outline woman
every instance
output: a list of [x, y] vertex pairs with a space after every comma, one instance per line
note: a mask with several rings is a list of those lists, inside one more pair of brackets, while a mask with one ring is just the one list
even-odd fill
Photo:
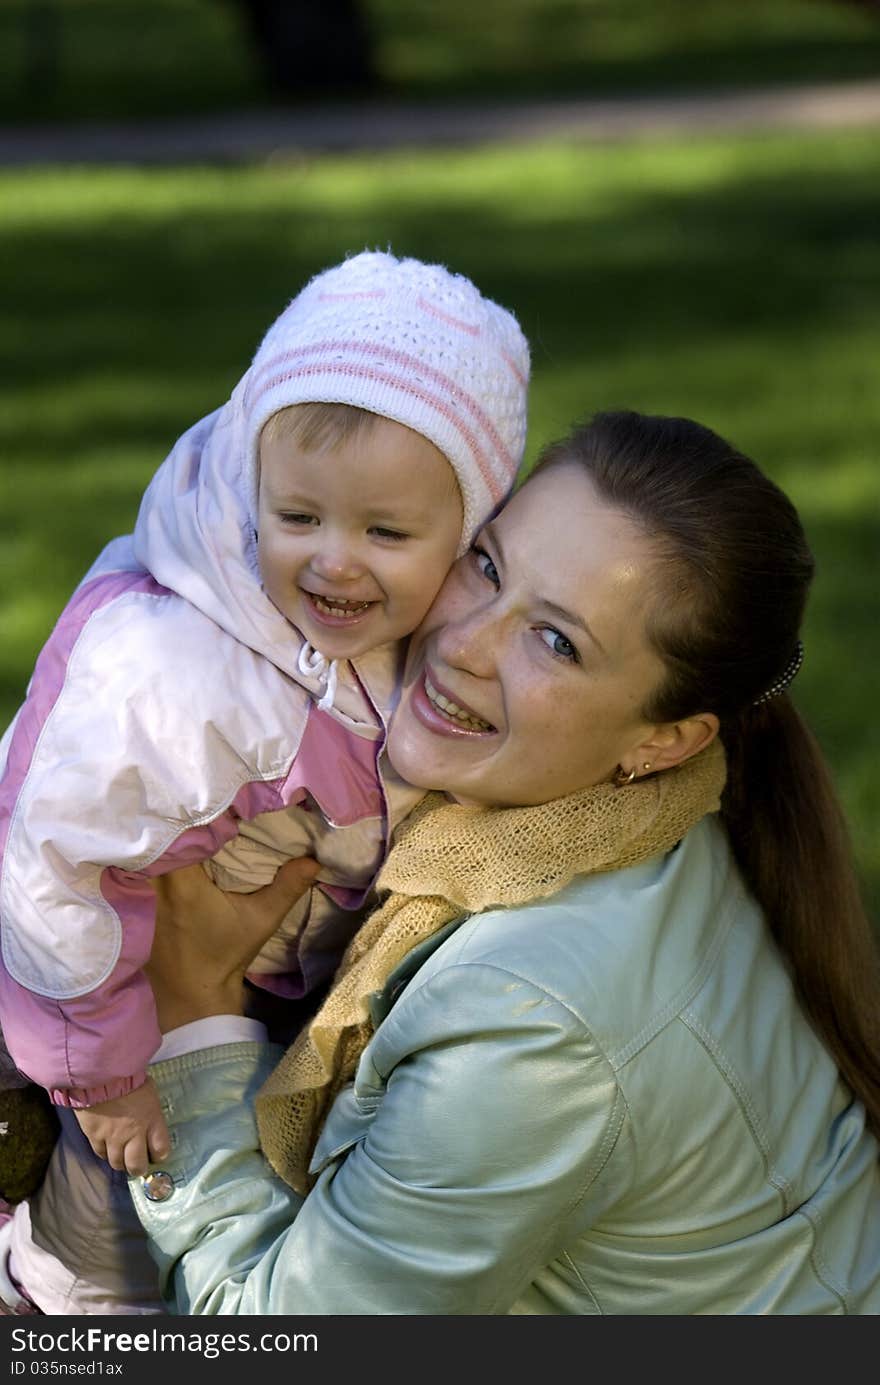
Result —
[[[813, 564], [794, 507], [753, 465], [711, 432], [685, 420], [602, 414], [555, 447], [453, 571], [415, 638], [387, 750], [397, 772], [431, 793], [409, 821], [379, 881], [389, 897], [351, 944], [326, 1003], [284, 1056], [239, 1027], [241, 973], [274, 919], [249, 925], [261, 902], [224, 899], [190, 875], [169, 895], [153, 972], [169, 1054], [197, 1043], [207, 1022], [210, 1046], [159, 1063], [153, 1071], [178, 1134], [174, 1158], [132, 1190], [170, 1298], [183, 1313], [420, 1314], [872, 1314], [880, 1311], [880, 1089], [878, 956], [847, 858], [844, 830], [819, 753], [785, 691], [801, 662], [799, 631]], [[185, 939], [187, 915], [208, 909], [216, 926], [219, 960], [201, 957]], [[285, 907], [298, 882], [281, 877], [269, 902]], [[250, 1108], [254, 1096], [263, 1148], [284, 1181], [266, 1170]]]

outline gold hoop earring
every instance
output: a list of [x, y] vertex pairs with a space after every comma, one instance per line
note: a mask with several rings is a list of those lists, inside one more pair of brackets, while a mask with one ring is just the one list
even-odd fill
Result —
[[636, 777], [637, 772], [634, 766], [629, 772], [624, 770], [619, 764], [613, 778], [613, 783], [616, 788], [622, 788], [632, 783]]

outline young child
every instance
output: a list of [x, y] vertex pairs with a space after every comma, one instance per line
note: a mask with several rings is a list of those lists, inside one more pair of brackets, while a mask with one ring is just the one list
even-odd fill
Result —
[[529, 350], [514, 317], [444, 267], [365, 252], [313, 278], [270, 328], [229, 401], [182, 436], [146, 491], [133, 536], [112, 542], [77, 589], [38, 659], [27, 697], [1, 749], [0, 1005], [5, 1039], [18, 1069], [47, 1089], [56, 1107], [73, 1109], [93, 1149], [116, 1169], [139, 1173], [167, 1150], [167, 1131], [146, 1068], [160, 1041], [152, 994], [142, 970], [150, 951], [155, 910], [150, 877], [206, 859], [223, 888], [254, 889], [272, 878], [280, 861], [307, 853], [322, 863], [319, 882], [255, 962], [250, 980], [273, 994], [295, 1000], [314, 992], [332, 973], [387, 849], [391, 831], [421, 793], [380, 774], [379, 758], [395, 697], [399, 643], [425, 615], [452, 561], [512, 486], [524, 445]]

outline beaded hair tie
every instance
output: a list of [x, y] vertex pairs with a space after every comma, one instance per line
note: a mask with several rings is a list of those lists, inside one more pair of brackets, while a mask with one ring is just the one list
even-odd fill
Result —
[[787, 689], [802, 666], [804, 655], [804, 649], [800, 639], [796, 645], [794, 654], [783, 672], [764, 693], [754, 700], [753, 706], [760, 705], [778, 696]]

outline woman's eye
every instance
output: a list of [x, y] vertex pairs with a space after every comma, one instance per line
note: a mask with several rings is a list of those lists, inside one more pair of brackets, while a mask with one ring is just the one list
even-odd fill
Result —
[[541, 638], [554, 656], [569, 662], [577, 662], [579, 657], [576, 648], [569, 639], [553, 627], [543, 627], [537, 631]]
[[317, 517], [308, 514], [296, 512], [282, 512], [279, 517], [284, 524], [295, 526], [305, 526], [317, 524]]
[[477, 568], [485, 578], [497, 588], [500, 586], [500, 578], [494, 563], [485, 550], [474, 544], [472, 551]]

